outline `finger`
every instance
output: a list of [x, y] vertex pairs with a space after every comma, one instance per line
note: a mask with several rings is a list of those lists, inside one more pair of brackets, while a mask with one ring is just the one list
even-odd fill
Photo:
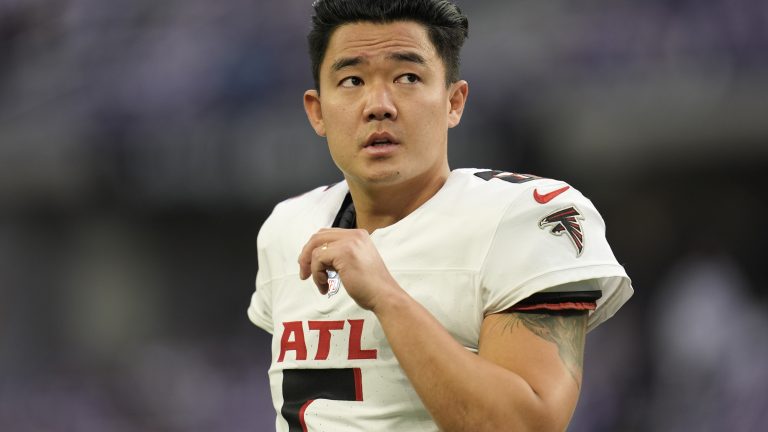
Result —
[[328, 282], [327, 271], [322, 271], [316, 274], [313, 274], [313, 279], [318, 289], [321, 294], [326, 294], [330, 288]]
[[323, 245], [327, 245], [331, 240], [327, 234], [322, 234], [319, 232], [312, 236], [304, 246], [299, 256], [298, 262], [300, 267], [300, 279], [303, 280], [307, 279], [311, 274], [311, 269], [312, 257], [314, 250]]
[[321, 293], [325, 294], [328, 290], [328, 277], [326, 270], [331, 269], [332, 258], [329, 250], [326, 244], [314, 250], [312, 255], [311, 272], [315, 285], [317, 286]]
[[348, 235], [350, 230], [337, 228], [322, 228], [312, 235], [308, 241], [304, 246], [299, 256], [298, 262], [300, 267], [300, 279], [303, 280], [307, 279], [312, 273], [311, 267], [313, 251], [319, 247], [326, 246], [334, 241], [340, 239], [343, 235]]
[[347, 231], [347, 229], [331, 227], [325, 227], [318, 230], [318, 233], [338, 232], [343, 232]]

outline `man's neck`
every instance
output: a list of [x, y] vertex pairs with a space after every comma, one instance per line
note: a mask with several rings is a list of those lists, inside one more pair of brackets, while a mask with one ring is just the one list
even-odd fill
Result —
[[395, 185], [362, 186], [353, 182], [348, 183], [355, 207], [357, 228], [366, 229], [370, 234], [377, 229], [391, 225], [406, 217], [436, 194], [443, 186], [450, 172], [447, 168], [438, 175], [423, 179], [418, 178], [410, 181]]

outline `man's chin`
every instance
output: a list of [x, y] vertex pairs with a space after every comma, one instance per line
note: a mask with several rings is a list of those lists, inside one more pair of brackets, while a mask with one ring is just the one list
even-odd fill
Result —
[[379, 170], [374, 172], [362, 173], [358, 176], [353, 176], [362, 184], [372, 186], [386, 186], [395, 184], [403, 179], [399, 170]]

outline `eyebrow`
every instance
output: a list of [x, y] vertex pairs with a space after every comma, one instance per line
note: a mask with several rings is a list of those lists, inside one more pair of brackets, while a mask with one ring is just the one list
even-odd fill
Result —
[[[394, 52], [387, 55], [386, 60], [393, 60], [399, 62], [408, 62], [423, 65], [427, 64], [425, 58], [419, 54], [414, 52]], [[365, 58], [361, 56], [355, 57], [347, 57], [339, 59], [332, 64], [331, 68], [332, 72], [336, 72], [347, 67], [351, 67], [368, 62]]]

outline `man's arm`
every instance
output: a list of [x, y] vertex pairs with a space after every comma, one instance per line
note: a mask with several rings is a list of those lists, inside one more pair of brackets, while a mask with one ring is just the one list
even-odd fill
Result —
[[375, 313], [400, 364], [423, 402], [439, 426], [445, 431], [561, 431], [566, 428], [578, 398], [586, 323], [586, 313], [540, 313], [520, 312], [493, 314], [485, 318], [481, 329], [479, 353], [475, 354], [464, 348], [426, 309], [407, 294], [390, 275], [367, 234], [361, 230], [328, 229], [319, 231], [306, 245], [299, 259], [302, 278], [312, 276], [321, 291], [327, 290], [326, 269], [333, 268], [338, 272], [348, 293], [362, 307]]
[[560, 431], [565, 430], [575, 408], [580, 388], [587, 316], [585, 311], [569, 315], [563, 312], [531, 313], [523, 312], [493, 314], [484, 319], [481, 330], [479, 355], [475, 355], [456, 342], [444, 328], [419, 304], [407, 296], [386, 301], [374, 310], [400, 363], [423, 402], [442, 429], [448, 431]]

